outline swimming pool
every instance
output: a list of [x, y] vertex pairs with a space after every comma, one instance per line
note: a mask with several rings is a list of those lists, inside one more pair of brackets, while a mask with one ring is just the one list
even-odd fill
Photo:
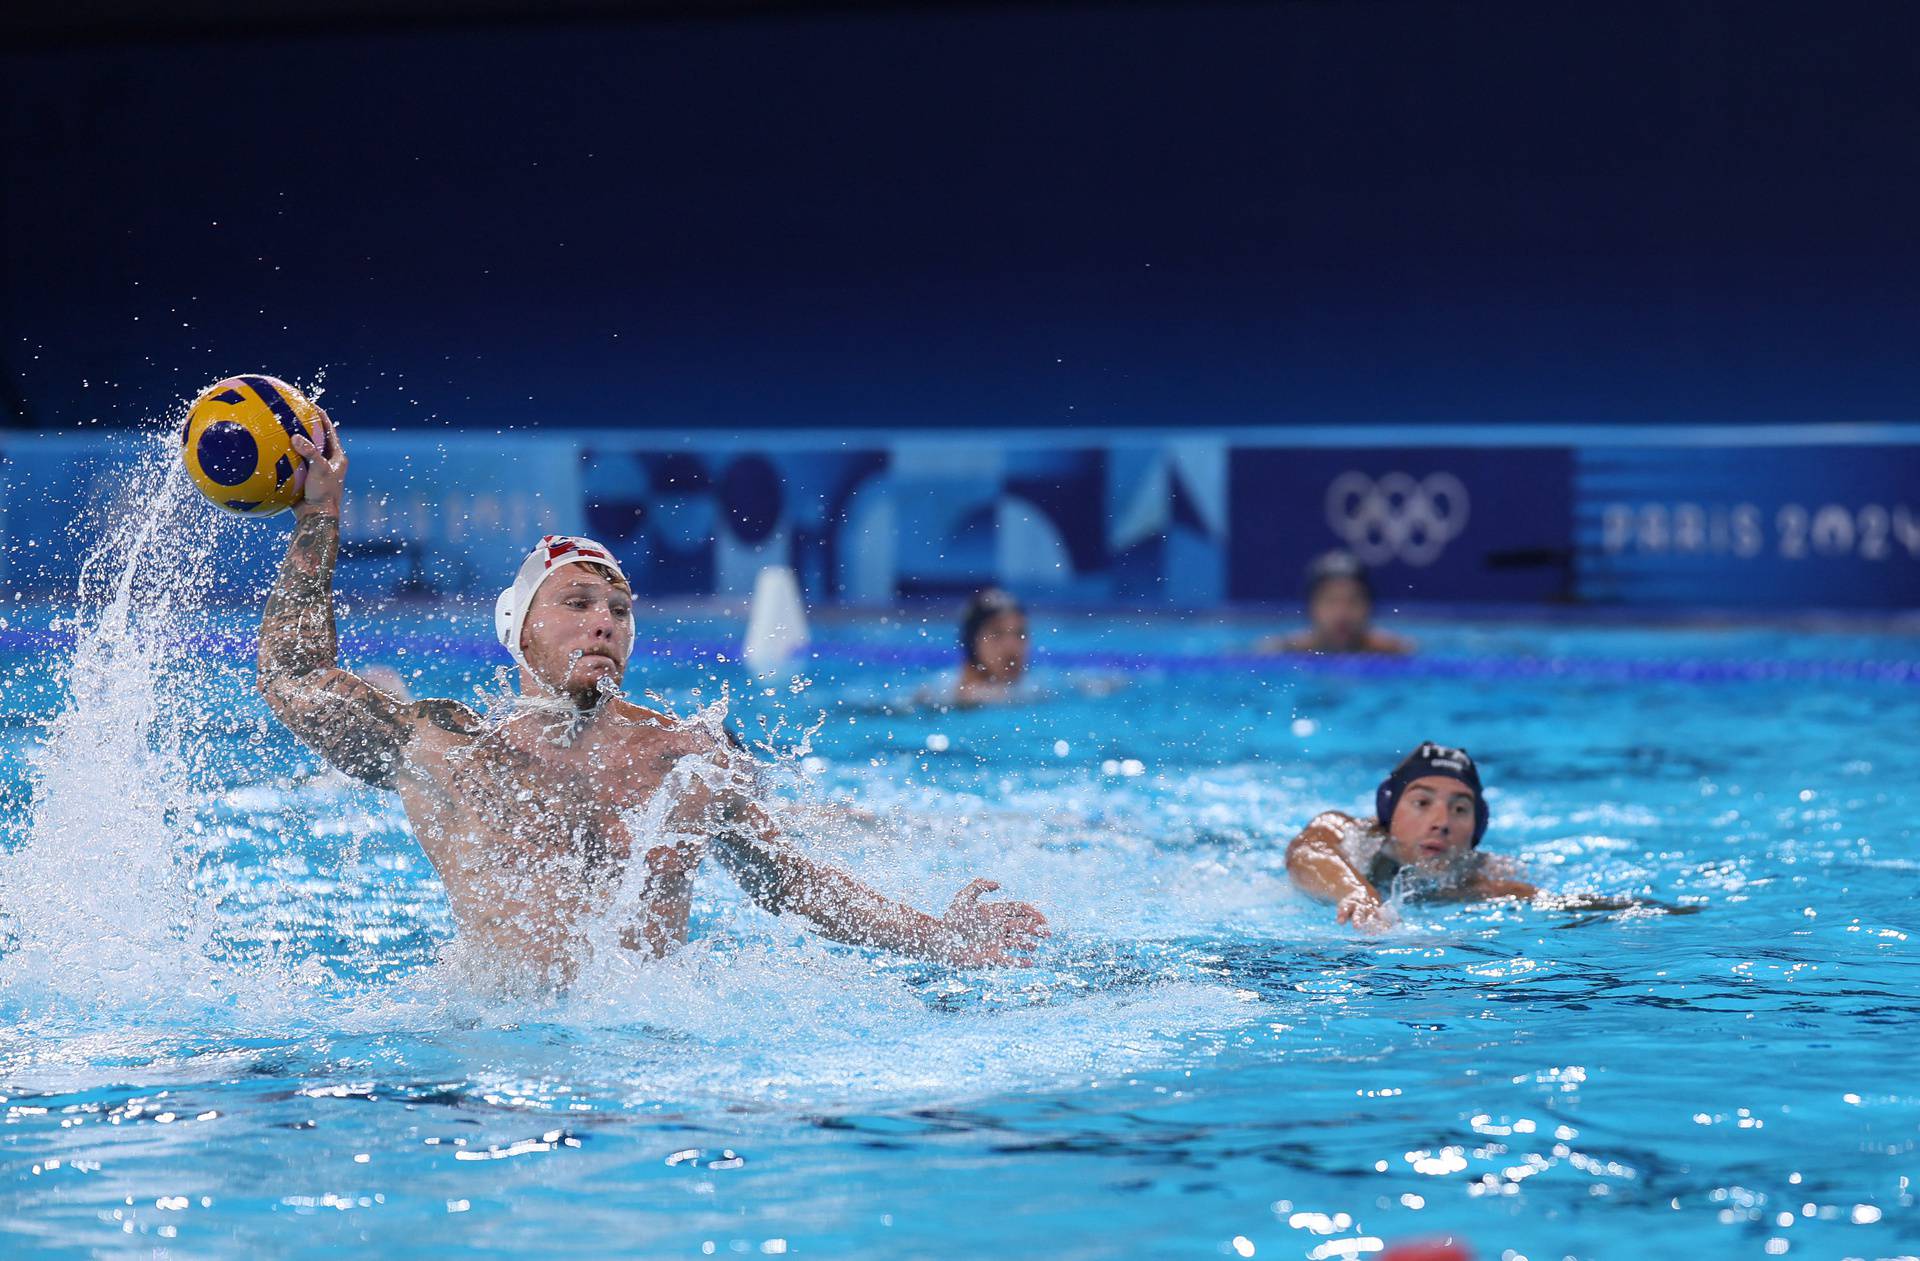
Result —
[[[1057, 931], [1033, 970], [962, 974], [828, 945], [748, 904], [714, 865], [702, 875], [692, 944], [665, 962], [606, 961], [565, 999], [509, 1005], [475, 995], [432, 961], [451, 933], [446, 903], [391, 800], [314, 770], [250, 691], [250, 614], [196, 606], [190, 592], [205, 549], [177, 562], [99, 560], [79, 612], [14, 609], [5, 628], [6, 942], [0, 977], [6, 1252], [41, 1255], [402, 1256], [431, 1249], [594, 1256], [1368, 1256], [1384, 1241], [1457, 1232], [1482, 1256], [1897, 1256], [1919, 1251], [1920, 1102], [1909, 1049], [1920, 1019], [1915, 811], [1920, 805], [1920, 689], [1912, 640], [1868, 634], [1412, 624], [1425, 656], [1370, 666], [1245, 658], [1246, 630], [1068, 614], [1036, 620], [1047, 701], [963, 714], [884, 709], [950, 652], [949, 627], [919, 615], [827, 629], [801, 680], [749, 681], [725, 660], [736, 622], [664, 615], [646, 623], [634, 676], [681, 708], [729, 693], [737, 724], [783, 751], [777, 791], [810, 801], [856, 799], [873, 817], [803, 810], [808, 848], [927, 908], [979, 874], [1044, 905]], [[1588, 915], [1484, 906], [1411, 908], [1400, 932], [1360, 940], [1286, 889], [1283, 843], [1320, 808], [1362, 810], [1396, 753], [1425, 737], [1465, 744], [1482, 760], [1494, 812], [1488, 846], [1520, 855], [1550, 888], [1645, 894], [1701, 913]], [[348, 661], [394, 665], [424, 694], [472, 695], [498, 659], [479, 608], [352, 609], [343, 617]]]

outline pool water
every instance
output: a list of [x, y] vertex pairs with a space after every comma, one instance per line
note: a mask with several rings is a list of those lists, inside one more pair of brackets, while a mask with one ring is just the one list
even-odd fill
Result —
[[[1920, 1252], [1920, 1090], [1911, 1064], [1920, 1022], [1920, 680], [1881, 665], [1920, 656], [1912, 640], [1862, 634], [1414, 624], [1424, 656], [1382, 667], [1247, 658], [1248, 628], [1072, 614], [1037, 619], [1041, 698], [984, 712], [888, 711], [949, 655], [949, 627], [936, 616], [831, 626], [793, 674], [754, 682], [727, 659], [737, 622], [663, 615], [646, 621], [631, 683], [683, 709], [726, 695], [737, 727], [781, 753], [769, 776], [806, 848], [929, 910], [978, 874], [1045, 908], [1057, 932], [1031, 969], [966, 974], [831, 945], [750, 905], [714, 864], [701, 875], [692, 943], [668, 960], [602, 959], [570, 995], [502, 1004], [435, 962], [451, 933], [447, 904], [392, 799], [325, 773], [271, 721], [250, 686], [251, 612], [206, 606], [192, 595], [212, 542], [172, 558], [151, 533], [120, 537], [70, 606], [11, 613], [4, 704], [6, 852], [0, 863], [1, 1252], [7, 1255], [402, 1256], [449, 1248], [480, 1256], [1368, 1256], [1394, 1240], [1457, 1234], [1481, 1257], [1889, 1257]], [[1551, 889], [1639, 895], [1698, 912], [1594, 914], [1497, 906], [1409, 906], [1397, 932], [1361, 939], [1287, 889], [1283, 845], [1322, 808], [1368, 813], [1373, 786], [1402, 750], [1427, 737], [1467, 746], [1481, 759], [1493, 809], [1488, 848], [1517, 856]], [[342, 619], [349, 663], [395, 666], [419, 693], [473, 697], [498, 663], [484, 609], [356, 607]]]

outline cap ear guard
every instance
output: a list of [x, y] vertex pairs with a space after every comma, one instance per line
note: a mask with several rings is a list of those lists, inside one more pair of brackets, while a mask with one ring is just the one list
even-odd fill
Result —
[[507, 649], [516, 662], [521, 662], [521, 654], [518, 643], [519, 613], [523, 610], [517, 609], [516, 592], [512, 587], [502, 591], [496, 600], [494, 615], [494, 626], [496, 638], [501, 645]]

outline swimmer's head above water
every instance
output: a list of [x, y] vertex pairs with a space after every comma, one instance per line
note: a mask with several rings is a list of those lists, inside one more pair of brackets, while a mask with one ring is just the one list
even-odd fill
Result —
[[1465, 750], [1427, 742], [1418, 746], [1378, 785], [1375, 820], [1362, 821], [1335, 810], [1322, 813], [1288, 844], [1286, 864], [1294, 886], [1314, 899], [1337, 905], [1337, 920], [1365, 931], [1381, 931], [1395, 924], [1397, 917], [1386, 898], [1402, 874], [1417, 877], [1405, 886], [1409, 898], [1482, 899], [1533, 898], [1539, 890], [1517, 877], [1518, 867], [1509, 860], [1477, 852], [1490, 820], [1477, 767]]
[[1483, 840], [1490, 818], [1477, 767], [1466, 750], [1425, 742], [1408, 755], [1376, 789], [1376, 820], [1388, 835], [1385, 849], [1396, 864], [1409, 867], [1446, 867], [1459, 862]]
[[631, 587], [613, 553], [593, 540], [576, 536], [545, 535], [523, 561], [513, 584], [497, 598], [495, 613], [496, 636], [521, 668], [522, 693], [563, 695], [582, 706], [591, 705], [620, 684], [635, 640]]
[[1015, 597], [1000, 588], [988, 588], [977, 593], [969, 602], [962, 615], [959, 637], [967, 677], [983, 684], [1009, 687], [1025, 675], [1029, 651], [1028, 621], [1024, 610]]
[[1305, 590], [1306, 607], [1312, 636], [1323, 649], [1338, 651], [1355, 651], [1365, 646], [1371, 624], [1373, 593], [1367, 570], [1357, 557], [1345, 550], [1333, 550], [1318, 556], [1308, 567]]

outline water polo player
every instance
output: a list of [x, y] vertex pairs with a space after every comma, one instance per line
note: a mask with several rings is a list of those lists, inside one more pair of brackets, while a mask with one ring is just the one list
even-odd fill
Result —
[[461, 947], [503, 981], [536, 987], [565, 985], [594, 946], [604, 941], [660, 955], [686, 939], [694, 874], [710, 851], [766, 909], [799, 914], [836, 940], [967, 967], [1020, 964], [1048, 931], [1040, 911], [1024, 903], [982, 900], [997, 884], [974, 879], [938, 918], [888, 899], [838, 870], [809, 860], [787, 845], [752, 795], [749, 763], [720, 732], [626, 702], [617, 695], [634, 640], [631, 591], [614, 557], [589, 539], [548, 536], [530, 554], [496, 607], [496, 634], [519, 667], [519, 700], [504, 716], [485, 719], [451, 699], [402, 703], [337, 665], [332, 580], [339, 544], [338, 518], [347, 459], [324, 411], [314, 421], [315, 442], [294, 439], [307, 467], [288, 554], [266, 605], [261, 635], [258, 682], [274, 715], [328, 761], [356, 779], [398, 792], [412, 830], [447, 887]]
[[1409, 896], [1448, 900], [1533, 898], [1539, 890], [1511, 876], [1512, 864], [1479, 852], [1490, 819], [1477, 768], [1466, 750], [1423, 742], [1377, 787], [1376, 818], [1362, 822], [1335, 810], [1319, 814], [1289, 845], [1285, 863], [1295, 885], [1311, 897], [1337, 905], [1337, 920], [1366, 931], [1379, 931], [1394, 923], [1383, 894], [1404, 873]]
[[1030, 649], [1029, 622], [1023, 607], [1011, 594], [998, 588], [988, 588], [974, 595], [963, 611], [959, 633], [963, 667], [952, 698], [959, 705], [981, 704], [1010, 698], [1026, 676]]
[[1366, 567], [1351, 552], [1336, 550], [1322, 554], [1311, 563], [1306, 574], [1305, 601], [1309, 627], [1292, 635], [1268, 637], [1257, 646], [1260, 651], [1336, 654], [1368, 654], [1405, 655], [1414, 649], [1410, 642], [1372, 626], [1373, 591]]

